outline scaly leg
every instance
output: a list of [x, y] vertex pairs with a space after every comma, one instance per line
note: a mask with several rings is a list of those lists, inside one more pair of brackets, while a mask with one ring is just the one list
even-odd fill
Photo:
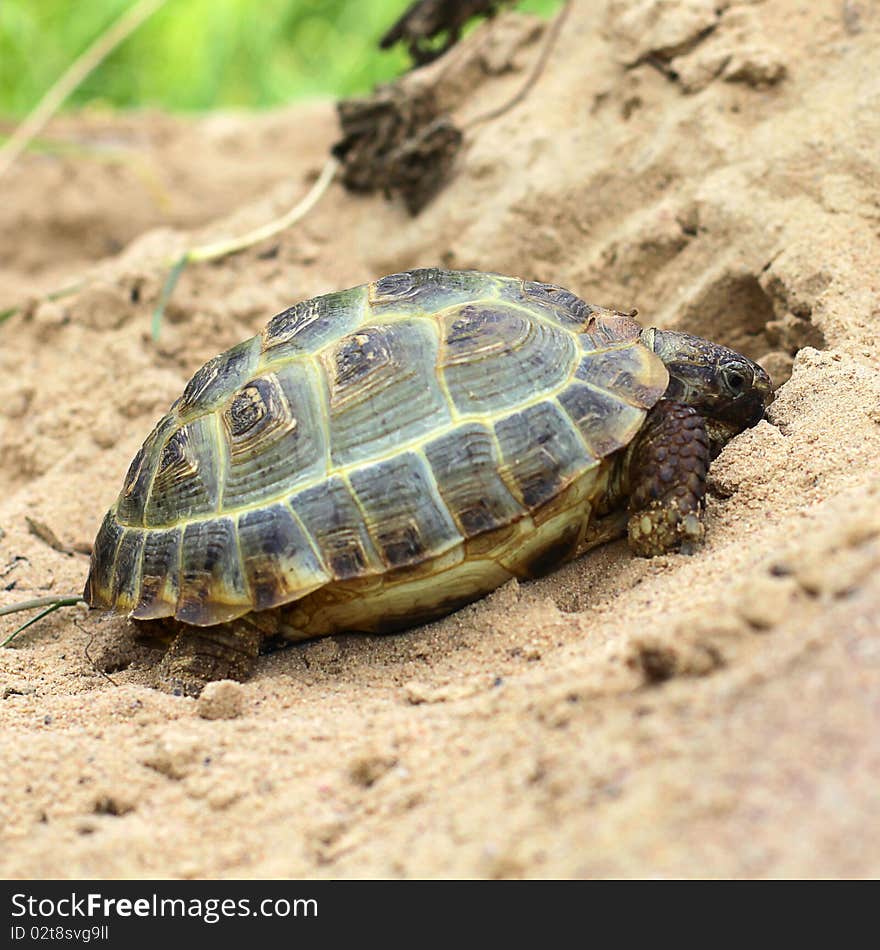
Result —
[[197, 697], [207, 683], [222, 679], [246, 680], [252, 671], [264, 634], [246, 617], [239, 620], [208, 627], [196, 627], [176, 623], [177, 634], [157, 668], [157, 686], [165, 691], [180, 695]]
[[649, 413], [643, 428], [632, 445], [627, 459], [629, 491], [629, 518], [627, 528], [630, 548], [638, 555], [650, 557], [681, 548], [684, 553], [691, 553], [695, 544], [702, 540], [704, 532], [701, 517], [705, 503], [706, 479], [711, 458], [709, 440], [704, 419], [691, 407], [662, 399]]

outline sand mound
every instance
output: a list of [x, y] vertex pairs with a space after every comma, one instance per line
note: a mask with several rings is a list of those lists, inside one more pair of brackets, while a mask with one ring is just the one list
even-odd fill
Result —
[[[79, 293], [53, 302], [36, 300], [0, 327], [6, 395], [0, 407], [0, 603], [80, 588], [87, 568], [83, 555], [56, 551], [29, 532], [26, 516], [49, 526], [68, 546], [90, 541], [144, 435], [204, 359], [258, 330], [271, 314], [302, 298], [415, 266], [471, 267], [554, 281], [599, 304], [639, 308], [644, 322], [712, 336], [762, 361], [782, 386], [766, 421], [732, 442], [713, 467], [705, 547], [695, 556], [635, 560], [619, 542], [537, 582], [507, 587], [442, 622], [394, 637], [334, 637], [266, 656], [247, 685], [225, 684], [198, 702], [159, 694], [143, 685], [157, 654], [137, 643], [126, 620], [77, 610], [57, 613], [0, 653], [4, 834], [0, 871], [6, 877], [873, 875], [880, 873], [880, 381], [878, 361], [880, 242], [880, 17], [867, 2], [728, 3], [705, 0], [613, 0], [576, 5], [544, 76], [524, 104], [469, 132], [451, 184], [416, 218], [378, 197], [354, 197], [335, 186], [304, 223], [264, 247], [183, 274], [156, 345], [148, 325], [165, 274], [158, 264], [196, 227], [199, 241], [239, 233], [287, 208], [315, 176], [337, 132], [330, 103], [257, 119], [219, 118], [186, 125], [155, 117], [67, 119], [54, 130], [93, 145], [113, 136], [150, 147], [124, 168], [71, 155], [27, 158], [4, 185], [1, 303], [16, 303], [60, 278], [87, 279]], [[462, 123], [509, 98], [539, 55], [540, 30], [530, 18], [510, 14], [473, 33], [441, 80], [442, 97]], [[136, 170], [139, 161], [165, 176], [162, 205]], [[88, 264], [160, 223], [111, 259]]]

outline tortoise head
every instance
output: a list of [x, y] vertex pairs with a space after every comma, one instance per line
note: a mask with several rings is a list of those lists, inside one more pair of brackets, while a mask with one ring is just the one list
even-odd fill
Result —
[[767, 373], [757, 364], [734, 350], [689, 334], [673, 331], [663, 331], [651, 328], [640, 333], [641, 342], [656, 353], [663, 361], [669, 373], [669, 384], [663, 397], [691, 406], [705, 418], [713, 459], [733, 436], [759, 422], [773, 397], [772, 383]]

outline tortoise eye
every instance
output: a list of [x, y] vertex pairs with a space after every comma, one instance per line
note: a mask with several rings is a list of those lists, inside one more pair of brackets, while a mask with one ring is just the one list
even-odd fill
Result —
[[740, 364], [733, 364], [723, 370], [723, 379], [728, 389], [735, 395], [739, 395], [745, 390], [749, 380], [749, 375], [746, 369]]

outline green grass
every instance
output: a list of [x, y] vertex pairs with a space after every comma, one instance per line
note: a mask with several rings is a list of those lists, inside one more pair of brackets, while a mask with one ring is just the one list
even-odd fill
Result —
[[[167, 0], [167, 4], [114, 52], [68, 99], [67, 109], [99, 102], [117, 108], [152, 106], [174, 111], [201, 111], [222, 107], [264, 108], [304, 97], [336, 97], [367, 92], [377, 83], [395, 77], [409, 64], [402, 48], [380, 54], [376, 41], [408, 4], [408, 0]], [[20, 117], [26, 114], [83, 50], [135, 0], [0, 0], [0, 115]], [[523, 0], [518, 8], [547, 15], [558, 9], [561, 0]]]

